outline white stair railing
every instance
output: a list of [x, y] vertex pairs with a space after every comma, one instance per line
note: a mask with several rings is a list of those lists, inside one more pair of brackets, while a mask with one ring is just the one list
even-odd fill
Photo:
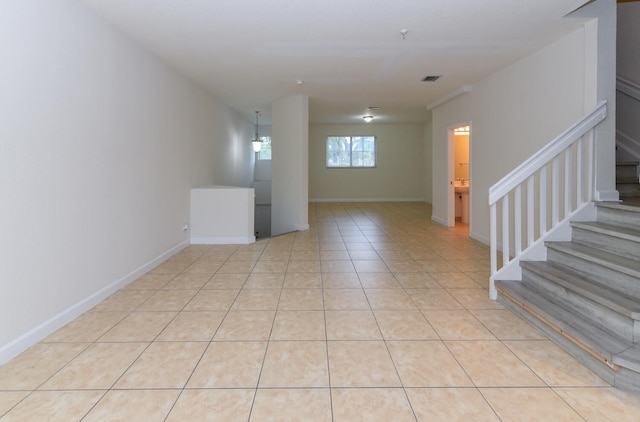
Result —
[[[520, 259], [528, 253], [544, 244], [545, 240], [554, 228], [571, 218], [579, 210], [593, 200], [595, 185], [594, 180], [596, 132], [594, 128], [607, 117], [607, 101], [603, 101], [593, 110], [507, 175], [489, 189], [490, 221], [490, 253], [491, 265], [490, 294], [493, 300], [497, 295], [494, 285], [494, 280], [521, 280]], [[503, 253], [499, 260], [498, 251]], [[538, 259], [546, 258], [546, 253]]]

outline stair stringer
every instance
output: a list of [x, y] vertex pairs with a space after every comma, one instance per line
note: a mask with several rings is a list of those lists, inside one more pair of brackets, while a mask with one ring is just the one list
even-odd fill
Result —
[[[593, 201], [584, 203], [549, 230], [531, 245], [525, 249], [508, 263], [494, 274], [490, 279], [490, 297], [493, 301], [497, 299], [497, 292], [494, 281], [499, 280], [522, 280], [522, 270], [520, 265], [520, 261], [546, 261], [547, 257], [547, 248], [545, 244], [546, 241], [570, 241], [572, 234], [571, 222], [576, 221], [589, 222], [597, 220], [597, 209]], [[514, 251], [510, 251], [511, 255], [515, 255]]]

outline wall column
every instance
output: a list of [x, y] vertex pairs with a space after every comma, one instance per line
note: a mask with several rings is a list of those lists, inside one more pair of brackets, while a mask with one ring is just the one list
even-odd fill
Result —
[[308, 218], [308, 97], [304, 95], [295, 95], [278, 100], [272, 104], [272, 223], [271, 232], [272, 236], [289, 232], [309, 229]]

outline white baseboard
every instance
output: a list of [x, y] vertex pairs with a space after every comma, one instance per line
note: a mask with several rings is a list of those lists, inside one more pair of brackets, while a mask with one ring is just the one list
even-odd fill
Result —
[[66, 309], [15, 339], [6, 344], [0, 346], [0, 365], [9, 361], [28, 348], [37, 343], [104, 300], [120, 289], [157, 266], [187, 246], [190, 242], [184, 241], [179, 244], [166, 251], [155, 258], [120, 278], [75, 304]]
[[247, 237], [191, 237], [190, 243], [196, 245], [206, 245], [229, 244], [247, 244], [254, 243], [256, 240], [255, 236], [251, 236]]
[[448, 227], [448, 223], [446, 219], [443, 219], [434, 215], [432, 215], [431, 218], [431, 220], [437, 223]]
[[310, 228], [309, 224], [294, 224], [294, 229], [298, 231], [306, 231], [310, 229]]
[[487, 237], [479, 235], [478, 234], [474, 232], [470, 232], [469, 237], [485, 245], [489, 246], [490, 244], [490, 239]]
[[308, 200], [310, 201], [308, 202], [317, 203], [334, 202], [338, 203], [343, 202], [426, 202], [424, 198], [313, 198]]

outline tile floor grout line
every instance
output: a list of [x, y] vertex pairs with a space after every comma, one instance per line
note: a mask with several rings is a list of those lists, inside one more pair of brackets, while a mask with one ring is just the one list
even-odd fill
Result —
[[323, 313], [324, 329], [324, 336], [325, 350], [327, 362], [327, 372], [329, 393], [330, 411], [332, 421], [335, 419], [333, 403], [333, 391], [331, 375], [331, 362], [329, 356], [329, 339], [327, 327], [327, 323], [326, 306], [324, 294], [325, 287], [324, 286], [324, 279], [321, 273], [320, 275], [321, 285], [322, 311]]
[[[116, 380], [112, 383], [110, 387], [99, 391], [105, 391], [103, 393], [81, 418], [81, 420], [85, 419], [89, 414], [104, 398], [111, 390], [112, 388], [140, 357], [150, 346], [152, 342], [149, 342], [146, 346]], [[143, 301], [130, 311], [119, 321], [92, 342], [63, 367], [53, 375], [46, 380], [41, 386], [67, 366], [81, 354], [93, 345], [100, 343], [105, 343], [98, 341], [105, 335], [126, 318], [135, 312], [137, 308], [147, 301], [153, 294]], [[167, 282], [167, 283], [174, 279], [174, 278], [181, 273], [179, 272]], [[154, 289], [157, 293], [160, 289]], [[86, 389], [81, 389], [81, 391], [86, 391]], [[117, 344], [121, 342], [113, 342]]]
[[[123, 373], [113, 385], [117, 384], [117, 383], [135, 363], [140, 357], [162, 334], [167, 328], [178, 316], [193, 300], [198, 293], [205, 289], [206, 281], [197, 291], [183, 306], [181, 310], [176, 313], [176, 314], [158, 334], [145, 350], [138, 357]], [[166, 421], [184, 391], [185, 388], [210, 345], [210, 340], [209, 343], [203, 350], [203, 351], [186, 380], [177, 396], [173, 402], [164, 419]], [[182, 274], [201, 257], [205, 254], [203, 253], [188, 266], [175, 276], [172, 280], [179, 276], [178, 275]], [[216, 274], [217, 270], [216, 270], [207, 281], [211, 279]], [[113, 386], [108, 390], [109, 391], [113, 390]], [[95, 404], [100, 402], [104, 396]], [[222, 322], [221, 321], [218, 327], [218, 329]], [[228, 262], [227, 258], [224, 262]]]
[[[280, 300], [282, 296], [283, 287], [281, 287], [279, 296], [278, 301], [275, 308], [274, 315], [269, 334], [267, 338], [265, 350], [262, 358], [262, 362], [256, 383], [254, 395], [251, 404], [248, 417], [248, 420], [251, 420], [257, 396], [260, 389], [260, 381], [263, 373], [267, 355], [269, 350], [269, 346], [271, 341], [271, 337], [273, 333], [273, 329], [275, 325], [275, 321], [277, 317], [277, 311]], [[284, 278], [283, 280], [283, 286], [284, 284]]]
[[[472, 288], [459, 288], [455, 286], [441, 287], [443, 291], [451, 294], [456, 303], [460, 303], [461, 307], [459, 310], [463, 310], [470, 314], [475, 322], [484, 329], [488, 331], [495, 338], [491, 340], [485, 340], [493, 342], [497, 341], [511, 353], [516, 356], [517, 361], [525, 368], [538, 377], [541, 381], [541, 385], [531, 387], [529, 386], [516, 385], [509, 387], [500, 386], [490, 387], [482, 387], [482, 392], [476, 382], [469, 375], [468, 370], [463, 367], [448, 346], [460, 342], [473, 341], [473, 338], [463, 338], [443, 341], [442, 336], [433, 326], [426, 316], [427, 309], [420, 309], [416, 300], [409, 293], [411, 290], [402, 283], [400, 283], [396, 273], [391, 271], [391, 276], [398, 282], [398, 286], [393, 287], [393, 290], [401, 290], [410, 297], [410, 303], [416, 306], [413, 309], [418, 311], [420, 315], [434, 331], [435, 335], [435, 339], [417, 339], [405, 338], [394, 341], [392, 337], [388, 338], [381, 332], [381, 323], [385, 323], [382, 317], [378, 317], [375, 311], [371, 306], [371, 302], [365, 291], [366, 290], [362, 284], [360, 273], [356, 270], [354, 265], [354, 272], [360, 284], [360, 290], [364, 293], [368, 306], [368, 310], [374, 318], [379, 332], [382, 337], [380, 340], [366, 340], [369, 341], [384, 341], [387, 350], [397, 375], [400, 380], [401, 386], [395, 389], [402, 388], [415, 417], [417, 416], [420, 409], [420, 405], [414, 406], [409, 397], [409, 393], [414, 394], [411, 388], [406, 386], [399, 374], [398, 366], [391, 353], [392, 342], [402, 342], [417, 341], [424, 342], [437, 341], [445, 345], [447, 352], [452, 358], [471, 382], [471, 386], [459, 387], [454, 387], [457, 389], [479, 392], [483, 404], [488, 407], [487, 412], [491, 412], [495, 416], [499, 410], [504, 412], [501, 403], [493, 404], [488, 400], [493, 398], [498, 389], [502, 389], [516, 392], [519, 389], [526, 388], [542, 392], [552, 390], [555, 398], [560, 398], [559, 402], [563, 404], [565, 408], [570, 409], [584, 419], [585, 417], [580, 411], [585, 412], [584, 408], [580, 408], [578, 402], [571, 398], [572, 396], [563, 393], [563, 388], [570, 392], [581, 390], [589, 390], [596, 388], [606, 391], [612, 391], [611, 387], [599, 386], [594, 387], [589, 385], [584, 386], [562, 385], [554, 387], [551, 382], [541, 378], [541, 376], [524, 362], [523, 358], [517, 355], [514, 350], [506, 344], [509, 343], [516, 347], [515, 341], [522, 343], [536, 341], [548, 341], [548, 339], [534, 339], [518, 338], [518, 335], [511, 335], [503, 338], [498, 336], [498, 333], [490, 329], [486, 318], [480, 319], [481, 314], [476, 314], [471, 311], [482, 310], [492, 311], [489, 309], [485, 309], [481, 308], [475, 309], [474, 304], [477, 302], [465, 300], [463, 304], [458, 298], [453, 296], [453, 293], [461, 293], [462, 290], [469, 290]], [[337, 204], [334, 208], [338, 214], [334, 217], [323, 236], [323, 230], [319, 229], [320, 221], [316, 217], [317, 222], [312, 222], [311, 226], [312, 232], [312, 236], [305, 236], [297, 234], [293, 242], [299, 241], [299, 244], [292, 243], [292, 248], [300, 247], [298, 250], [307, 250], [315, 242], [320, 252], [322, 243], [321, 239], [329, 239], [328, 242], [334, 241], [334, 231], [338, 226], [344, 232], [345, 236], [355, 235], [356, 227], [365, 237], [367, 242], [356, 242], [356, 247], [353, 251], [357, 250], [357, 243], [368, 243], [372, 246], [377, 242], [382, 244], [376, 246], [379, 248], [387, 248], [382, 243], [390, 241], [400, 243], [404, 242], [404, 249], [407, 254], [411, 252], [416, 258], [411, 257], [411, 262], [416, 262], [420, 259], [418, 255], [430, 253], [431, 249], [424, 249], [419, 247], [415, 242], [416, 237], [402, 233], [405, 228], [405, 224], [401, 224], [396, 222], [398, 218], [405, 218], [416, 210], [412, 207], [411, 212], [404, 211], [401, 213], [395, 212], [403, 209], [398, 209], [393, 205], [385, 204], [377, 208], [375, 206], [358, 204], [354, 205], [349, 205]], [[329, 358], [329, 345], [327, 319], [328, 312], [325, 299], [324, 292], [328, 291], [325, 286], [321, 269], [319, 273], [321, 283], [320, 287], [324, 322], [324, 332], [325, 350], [327, 362], [327, 368], [329, 380], [329, 386], [325, 388], [329, 390], [331, 417], [333, 418], [334, 405], [333, 400], [331, 380], [331, 368]], [[277, 302], [273, 320], [271, 322], [271, 329], [263, 357], [260, 371], [260, 376], [262, 376], [262, 371], [265, 367], [266, 361], [266, 357], [269, 343], [276, 340], [272, 338], [275, 328], [275, 324], [280, 305], [282, 305], [282, 301], [285, 290], [285, 285], [283, 280]], [[238, 295], [245, 287], [249, 276], [248, 273], [242, 285], [237, 291], [233, 301], [226, 309], [225, 316], [221, 318], [220, 322], [213, 332], [210, 339], [206, 342], [207, 346], [194, 366], [196, 368], [209, 347], [214, 343], [214, 338], [226, 316], [230, 313], [231, 307], [237, 298]], [[487, 289], [477, 281], [482, 272], [474, 263], [464, 264], [464, 268], [459, 268], [458, 272], [473, 280], [478, 285], [480, 289]], [[443, 250], [447, 250], [455, 247], [458, 243], [459, 234], [447, 235], [441, 234], [437, 236], [439, 241], [443, 242]], [[12, 406], [5, 414], [9, 412], [14, 413], [13, 410], [27, 399], [31, 398], [30, 402], [33, 402], [33, 394], [38, 392], [35, 390], [25, 391], [26, 396]], [[168, 418], [180, 399], [181, 395], [187, 390], [195, 390], [186, 388], [190, 378], [187, 378], [187, 380], [174, 401], [172, 407], [164, 418]], [[98, 398], [91, 409], [86, 414], [90, 413], [95, 405], [100, 402], [109, 391], [131, 391], [137, 389], [123, 389], [112, 387], [108, 390], [104, 390], [102, 397]], [[90, 343], [80, 342], [87, 346], [68, 361], [63, 367], [65, 367], [92, 345], [98, 343], [104, 343], [95, 340]], [[373, 221], [377, 222], [380, 229], [384, 229], [384, 233], [390, 237], [387, 239], [382, 239], [382, 234], [372, 234]], [[361, 387], [348, 387], [344, 388], [355, 392], [357, 390], [374, 390], [379, 388], [372, 385]], [[217, 391], [224, 390], [238, 390], [235, 388], [198, 388], [197, 390]], [[310, 389], [322, 391], [326, 389], [323, 387], [314, 388], [298, 387], [285, 387], [290, 390]], [[432, 228], [425, 229], [425, 226], [421, 226], [416, 229], [423, 235], [428, 231], [432, 231], [437, 235], [438, 233]], [[452, 387], [417, 387], [415, 388], [426, 389], [434, 391], [439, 389], [443, 391]], [[466, 248], [465, 256], [470, 256], [469, 254], [479, 255], [479, 252], [473, 248]], [[253, 392], [252, 411], [254, 402], [259, 389], [259, 379]], [[160, 336], [167, 328], [177, 316], [175, 316], [167, 323], [163, 329], [159, 331]], [[432, 289], [417, 285], [415, 289], [424, 289], [424, 294], [426, 294]], [[151, 344], [161, 342], [157, 335], [147, 346], [147, 349]], [[163, 288], [168, 286], [169, 281], [163, 286], [153, 290], [155, 292], [162, 290], [171, 290]], [[354, 257], [358, 260], [358, 254], [348, 257], [353, 266]], [[430, 273], [425, 270], [428, 268], [421, 268], [420, 273], [428, 276]], [[134, 310], [128, 310], [123, 314], [130, 315], [137, 311], [134, 307]], [[336, 340], [336, 344], [343, 341], [356, 341], [346, 337], [344, 340]], [[203, 256], [204, 252], [198, 258], [192, 259], [191, 264], [193, 264]], [[390, 271], [390, 265], [386, 262], [392, 262], [381, 259]], [[185, 271], [188, 266], [173, 275], [174, 278], [183, 271]], [[475, 269], [476, 277], [466, 269]], [[277, 388], [264, 387], [260, 390], [273, 390]], [[197, 291], [202, 291], [207, 282], [205, 282]], [[255, 266], [259, 259], [253, 262], [252, 273]], [[193, 255], [200, 251], [194, 247]], [[332, 290], [339, 292], [344, 289], [339, 288]], [[155, 388], [151, 389], [157, 391], [161, 391], [164, 389]], [[183, 310], [178, 312], [178, 315], [188, 311]], [[51, 390], [64, 392], [73, 390], [63, 390]], [[264, 253], [266, 245], [264, 245], [261, 254]], [[374, 247], [379, 257], [381, 253]], [[318, 261], [323, 261], [322, 257], [318, 256]], [[291, 253], [287, 262], [291, 262]], [[376, 215], [378, 215], [378, 221], [374, 220]], [[285, 273], [285, 279], [288, 269], [288, 264]], [[226, 259], [228, 260], [231, 255], [229, 253]], [[320, 213], [321, 207], [318, 207], [318, 213]], [[436, 307], [435, 310], [439, 310], [443, 308]], [[477, 258], [470, 258], [468, 259], [481, 260]], [[207, 250], [213, 251], [213, 247]], [[303, 253], [298, 256], [306, 256]], [[335, 223], [338, 219], [340, 224]], [[153, 312], [164, 312], [158, 310]], [[134, 362], [140, 358], [139, 355]], [[192, 370], [190, 377], [194, 374]], [[178, 265], [171, 268], [178, 268]], [[381, 236], [375, 238], [371, 236]], [[236, 246], [236, 251], [240, 248]], [[124, 373], [130, 369], [128, 367]], [[45, 382], [51, 378], [46, 378]], [[114, 326], [120, 323], [116, 322]], [[140, 302], [137, 306], [141, 306]], [[141, 343], [149, 343], [145, 341]], [[394, 221], [389, 220], [394, 218]], [[140, 343], [140, 340], [135, 342]], [[574, 402], [574, 405], [569, 404]], [[548, 396], [550, 394], [544, 393]], [[209, 280], [214, 276], [212, 275]], [[366, 254], [360, 256], [366, 256]], [[351, 277], [349, 276], [344, 279]]]
[[375, 314], [375, 312], [372, 312], [375, 321], [382, 336], [383, 341], [389, 358], [393, 366], [403, 392], [415, 420], [418, 421], [413, 404], [412, 404], [403, 381], [397, 366], [397, 364], [393, 357], [393, 356], [389, 347], [388, 341], [384, 335], [379, 323], [378, 319]]

